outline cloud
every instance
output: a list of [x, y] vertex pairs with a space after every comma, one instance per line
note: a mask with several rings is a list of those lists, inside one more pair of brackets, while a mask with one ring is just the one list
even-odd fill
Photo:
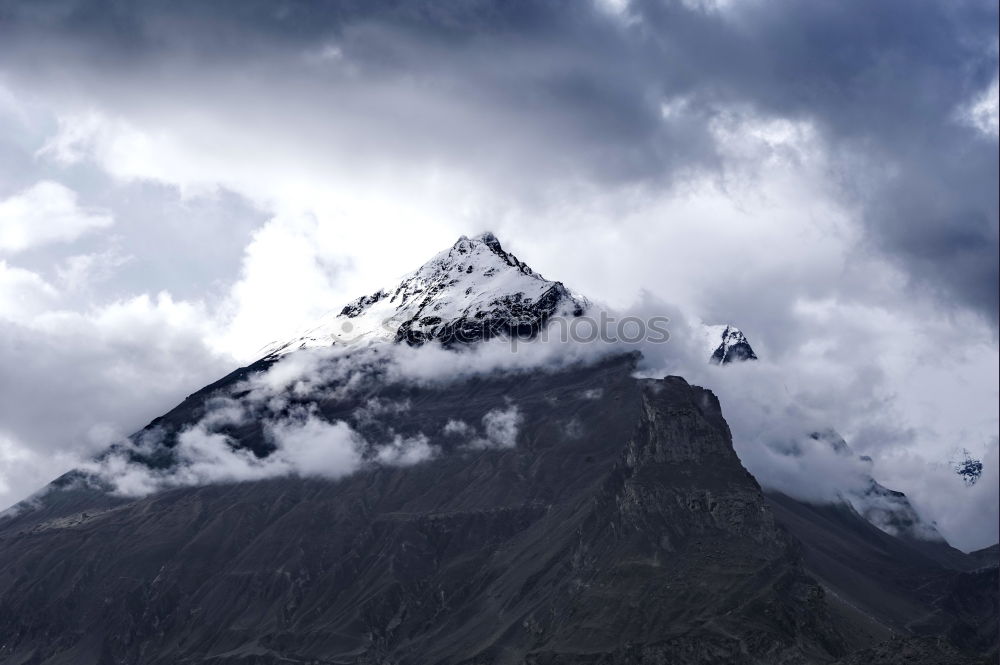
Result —
[[112, 277], [116, 270], [130, 261], [132, 257], [126, 256], [119, 252], [115, 247], [98, 252], [72, 255], [68, 257], [55, 269], [59, 284], [64, 291], [80, 291], [92, 289], [96, 285]]
[[972, 102], [962, 109], [961, 118], [987, 137], [996, 140], [1000, 134], [1000, 81], [996, 74], [988, 88], [974, 98]]
[[465, 437], [469, 436], [474, 430], [468, 423], [462, 420], [449, 419], [442, 430], [444, 434]]
[[[347, 424], [342, 422], [328, 423], [310, 413], [303, 419], [284, 420], [268, 426], [268, 431], [278, 449], [276, 457], [301, 475], [336, 478], [354, 472], [361, 464], [361, 440]], [[399, 458], [405, 455], [400, 451]]]
[[516, 446], [519, 428], [523, 418], [516, 405], [512, 405], [505, 409], [495, 409], [488, 412], [483, 416], [482, 421], [485, 437], [481, 439], [477, 439], [472, 443], [473, 447], [488, 448], [512, 448]]
[[332, 287], [338, 270], [337, 262], [323, 259], [316, 251], [316, 244], [322, 232], [314, 218], [307, 216], [291, 218], [274, 218], [255, 233], [245, 250], [241, 278], [233, 285], [225, 305], [232, 314], [223, 337], [217, 344], [244, 357], [254, 358], [265, 344], [292, 336], [294, 329], [289, 327], [289, 321], [309, 320], [314, 321], [327, 312], [343, 305], [343, 301], [336, 300], [338, 290]]
[[885, 485], [906, 493], [920, 514], [935, 523], [953, 546], [966, 551], [982, 548], [1000, 541], [1000, 482], [997, 438], [994, 438], [976, 451], [983, 463], [983, 473], [976, 485], [968, 486], [945, 460], [927, 460], [906, 450], [899, 450], [885, 460], [881, 468]]
[[[709, 364], [698, 326], [670, 305], [645, 299], [615, 316], [671, 315], [671, 336], [668, 343], [625, 345], [563, 341], [556, 336], [531, 342], [496, 339], [462, 350], [447, 350], [431, 345], [416, 347], [388, 345], [318, 348], [287, 355], [267, 371], [253, 376], [237, 388], [241, 399], [214, 398], [204, 419], [178, 437], [176, 470], [149, 473], [119, 459], [105, 459], [99, 472], [122, 493], [143, 493], [170, 486], [246, 480], [291, 475], [339, 478], [371, 464], [405, 466], [430, 461], [442, 452], [424, 433], [402, 435], [383, 424], [410, 411], [410, 400], [389, 400], [369, 396], [379, 386], [398, 384], [432, 386], [497, 372], [548, 372], [638, 347], [644, 352], [642, 375], [679, 374], [718, 393], [740, 460], [764, 486], [812, 502], [850, 501], [861, 509], [872, 507], [866, 495], [870, 475], [892, 488], [907, 490], [924, 520], [937, 522], [943, 533], [954, 542], [970, 548], [986, 544], [996, 533], [974, 516], [993, 496], [981, 490], [962, 495], [963, 482], [949, 470], [951, 483], [912, 481], [943, 465], [934, 457], [943, 430], [936, 414], [928, 410], [925, 422], [906, 414], [905, 397], [887, 392], [886, 375], [893, 371], [893, 354], [922, 354], [920, 345], [934, 342], [935, 334], [923, 340], [915, 321], [911, 330], [898, 321], [891, 331], [877, 316], [854, 316], [858, 337], [884, 342], [882, 369], [869, 367], [869, 359], [856, 356], [854, 371], [842, 372], [842, 357], [834, 344], [845, 331], [818, 325], [812, 344], [792, 355], [721, 367]], [[477, 426], [461, 420], [449, 420], [440, 432], [470, 450], [515, 448], [523, 416], [516, 403], [484, 413]], [[229, 426], [260, 422], [275, 450], [264, 458], [236, 449], [226, 433]], [[310, 404], [360, 401], [347, 422], [326, 422], [313, 411]], [[843, 433], [855, 450], [840, 449], [810, 435], [833, 428]], [[903, 483], [898, 472], [900, 455], [911, 468], [923, 468]], [[964, 436], [978, 436], [991, 432], [992, 422], [988, 419]], [[956, 366], [958, 360], [940, 352], [942, 372]], [[973, 412], [990, 408], [988, 394], [978, 404], [965, 405]], [[566, 425], [567, 437], [580, 437], [579, 423]], [[374, 427], [375, 438], [366, 441], [358, 429]], [[600, 390], [581, 391], [584, 399], [600, 399]], [[930, 381], [940, 381], [930, 367]]]
[[[988, 250], [996, 239], [996, 151], [968, 126], [953, 121], [955, 107], [990, 87], [996, 71], [995, 3], [929, 3], [916, 12], [904, 1], [887, 2], [874, 17], [862, 1], [842, 4], [657, 2], [569, 3], [553, 0], [526, 7], [485, 1], [409, 7], [393, 2], [353, 3], [338, 9], [298, 6], [275, 15], [270, 3], [243, 3], [239, 12], [181, 2], [168, 8], [122, 7], [113, 11], [130, 36], [81, 20], [88, 3], [79, 0], [44, 15], [16, 5], [10, 10], [11, 33], [5, 41], [10, 85], [59, 102], [61, 125], [47, 152], [65, 162], [94, 163], [123, 180], [157, 180], [193, 192], [228, 187], [277, 212], [311, 212], [338, 234], [341, 247], [392, 236], [428, 251], [482, 216], [509, 219], [523, 206], [531, 213], [572, 201], [575, 187], [644, 195], [682, 192], [691, 176], [725, 174], [731, 143], [755, 131], [718, 132], [728, 115], [755, 118], [768, 125], [809, 129], [825, 160], [816, 174], [853, 213], [872, 248], [901, 270], [914, 288], [975, 309], [995, 322], [997, 261]], [[255, 76], [230, 76], [237, 62]], [[521, 232], [538, 225], [517, 223]], [[128, 68], [103, 65], [128, 61]]]
[[[5, 439], [5, 460], [0, 463], [0, 503], [11, 504], [129, 432], [133, 432], [187, 394], [228, 372], [233, 361], [214, 353], [205, 345], [207, 318], [197, 304], [175, 301], [166, 293], [153, 298], [141, 296], [84, 312], [59, 309], [60, 292], [26, 271], [14, 271], [15, 278], [37, 285], [44, 306], [18, 301], [13, 308], [0, 296], [0, 395], [0, 438]], [[0, 262], [0, 294], [11, 272]], [[17, 295], [30, 293], [22, 287]]]
[[[438, 362], [451, 357], [455, 365], [432, 376], [423, 371], [410, 374], [407, 358], [425, 355], [432, 347], [377, 345], [363, 348], [318, 348], [287, 355], [263, 372], [253, 374], [224, 393], [210, 398], [200, 419], [174, 433], [155, 428], [118, 441], [107, 454], [80, 466], [97, 482], [124, 496], [139, 496], [171, 487], [247, 481], [286, 476], [340, 478], [374, 465], [405, 467], [430, 461], [442, 455], [442, 448], [421, 431], [401, 434], [385, 423], [408, 414], [410, 401], [370, 397], [372, 390], [388, 386], [442, 384], [475, 374], [495, 373], [499, 346], [488, 353], [480, 351], [456, 352], [439, 349], [432, 355]], [[515, 403], [483, 413], [480, 430], [458, 419], [448, 421], [440, 433], [459, 439], [457, 450], [515, 448], [523, 416]], [[242, 445], [229, 434], [231, 429], [259, 423], [266, 446]], [[546, 370], [566, 365], [551, 351], [522, 360], [524, 369]], [[352, 408], [348, 420], [328, 420], [318, 412], [318, 404], [357, 404]], [[170, 465], [149, 465], [141, 460], [168, 455]], [[375, 436], [367, 439], [360, 431], [371, 431]]]
[[425, 435], [421, 434], [407, 439], [397, 434], [389, 444], [378, 447], [376, 455], [376, 459], [381, 463], [394, 466], [409, 466], [429, 460], [438, 455], [439, 449], [435, 446], [431, 445]]
[[[765, 486], [804, 500], [823, 503], [845, 499], [862, 508], [870, 506], [864, 495], [870, 475], [888, 488], [905, 492], [925, 522], [934, 523], [950, 542], [965, 549], [984, 547], [997, 540], [994, 522], [981, 516], [996, 513], [996, 491], [981, 488], [971, 493], [948, 463], [951, 448], [968, 447], [985, 460], [995, 457], [998, 350], [989, 331], [966, 328], [967, 337], [953, 346], [941, 346], [941, 331], [957, 324], [915, 312], [911, 318], [901, 318], [885, 310], [816, 303], [802, 310], [814, 321], [809, 330], [810, 343], [780, 355], [761, 353], [752, 329], [746, 332], [760, 357], [758, 361], [721, 366], [700, 362], [699, 345], [684, 342], [693, 332], [681, 315], [673, 314], [670, 343], [644, 347], [643, 376], [678, 374], [717, 393], [733, 436], [733, 445], [743, 464]], [[844, 437], [852, 449], [840, 451], [809, 435], [833, 428]], [[666, 306], [640, 303], [639, 314], [647, 307], [659, 310]]]
[[15, 321], [22, 321], [45, 311], [57, 297], [57, 290], [36, 273], [10, 265], [5, 260], [0, 260], [0, 318]]
[[26, 190], [0, 201], [0, 251], [17, 252], [45, 243], [70, 241], [89, 231], [112, 226], [113, 219], [107, 211], [81, 208], [78, 204], [76, 192], [56, 182], [42, 181]]
[[272, 411], [254, 416], [262, 423], [264, 435], [273, 448], [265, 455], [259, 455], [249, 448], [240, 445], [221, 430], [226, 425], [247, 420], [246, 405], [224, 398], [210, 405], [208, 413], [199, 421], [177, 433], [174, 445], [170, 449], [171, 464], [166, 467], [156, 467], [139, 461], [161, 449], [164, 434], [156, 430], [131, 439], [121, 440], [109, 453], [78, 467], [90, 474], [88, 482], [97, 483], [122, 496], [143, 496], [166, 488], [249, 481], [288, 476], [338, 479], [372, 465], [404, 467], [426, 462], [439, 455], [439, 449], [422, 433], [406, 437], [396, 434], [387, 443], [369, 443], [345, 421], [329, 422], [317, 414], [314, 405], [293, 407], [286, 415], [277, 415]]

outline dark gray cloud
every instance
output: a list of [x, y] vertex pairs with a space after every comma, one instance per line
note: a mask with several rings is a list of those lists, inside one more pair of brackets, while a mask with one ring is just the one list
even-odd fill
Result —
[[[52, 315], [46, 325], [29, 327], [0, 318], [0, 393], [5, 397], [0, 402], [0, 503], [9, 504], [29, 494], [121, 436], [139, 428], [163, 412], [165, 407], [229, 371], [231, 364], [205, 347], [198, 326], [199, 312], [171, 302], [140, 299], [118, 304], [96, 315], [86, 316], [65, 312]], [[178, 326], [177, 317], [187, 320]]]
[[[461, 157], [484, 171], [497, 170], [505, 184], [522, 177], [517, 194], [531, 197], [548, 176], [562, 172], [613, 185], [668, 186], [678, 173], [720, 165], [709, 126], [723, 108], [740, 107], [756, 113], [815, 123], [832, 154], [828, 177], [861, 210], [873, 243], [905, 269], [916, 288], [939, 293], [941, 301], [975, 309], [995, 324], [997, 313], [997, 144], [958, 119], [960, 108], [987, 89], [997, 72], [997, 5], [989, 0], [933, 3], [840, 1], [711, 3], [634, 0], [618, 15], [587, 2], [174, 2], [55, 1], [5, 4], [0, 17], [7, 76], [37, 78], [100, 97], [124, 81], [140, 89], [147, 104], [172, 95], [227, 96], [240, 85], [259, 85], [260, 109], [246, 108], [247, 118], [295, 110], [297, 105], [337, 107], [336, 118], [355, 151], [365, 156], [391, 142], [394, 150], [424, 159]], [[323, 126], [321, 116], [303, 130], [320, 136], [340, 130]], [[344, 66], [309, 67], [307, 55], [341, 61]], [[663, 103], [683, 99], [682, 110], [664, 119]], [[356, 122], [379, 131], [358, 133]]]

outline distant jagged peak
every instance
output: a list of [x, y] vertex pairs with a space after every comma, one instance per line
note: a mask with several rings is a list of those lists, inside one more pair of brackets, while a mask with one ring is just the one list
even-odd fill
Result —
[[413, 346], [434, 340], [447, 345], [476, 342], [503, 335], [533, 336], [555, 316], [580, 316], [589, 306], [587, 299], [571, 292], [561, 282], [548, 280], [504, 248], [492, 231], [470, 237], [462, 235], [451, 247], [440, 252], [413, 272], [407, 274], [397, 283], [351, 301], [340, 310], [326, 315], [317, 324], [287, 342], [276, 342], [262, 349], [263, 356], [275, 356], [301, 349], [334, 345], [379, 342], [405, 342]]
[[962, 448], [955, 451], [949, 460], [949, 464], [956, 474], [960, 476], [966, 486], [970, 487], [976, 484], [980, 478], [984, 468], [981, 460], [973, 457], [967, 449]]
[[705, 333], [708, 340], [708, 348], [711, 353], [708, 361], [720, 365], [758, 359], [747, 338], [741, 330], [731, 324], [705, 326]]
[[[923, 541], [942, 543], [946, 542], [934, 523], [921, 517], [904, 493], [890, 489], [877, 482], [871, 474], [873, 462], [870, 456], [858, 456], [858, 460], [862, 462], [867, 470], [859, 474], [858, 489], [847, 492], [842, 496], [853, 508], [869, 522], [883, 531], [895, 536]], [[809, 435], [811, 439], [826, 444], [838, 455], [852, 458], [855, 453], [840, 434], [831, 427], [813, 432]]]

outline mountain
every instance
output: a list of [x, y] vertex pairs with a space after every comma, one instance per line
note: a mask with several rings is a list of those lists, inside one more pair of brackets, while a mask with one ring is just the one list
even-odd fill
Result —
[[[797, 662], [803, 654], [841, 653], [843, 639], [825, 616], [822, 589], [801, 574], [792, 544], [776, 526], [755, 481], [740, 465], [714, 396], [679, 379], [634, 380], [634, 358], [626, 356], [557, 373], [501, 374], [427, 388], [408, 384], [371, 384], [352, 397], [325, 401], [317, 407], [324, 420], [351, 420], [370, 401], [412, 404], [406, 411], [388, 410], [377, 427], [410, 437], [424, 432], [442, 452], [433, 462], [408, 466], [377, 465], [339, 481], [293, 478], [176, 489], [108, 506], [98, 492], [76, 486], [73, 506], [44, 507], [12, 517], [0, 530], [0, 633], [8, 637], [0, 648], [0, 662], [82, 663], [86, 662], [335, 663], [486, 663], [667, 662]], [[478, 426], [489, 413], [515, 406], [521, 417], [514, 447], [470, 447], [468, 437], [448, 433], [450, 422]], [[172, 423], [199, 421], [205, 394], [169, 414]], [[253, 427], [238, 437], [249, 448], [261, 433]]]
[[968, 553], [980, 566], [987, 566], [1000, 564], [1000, 544], [994, 544], [994, 545]]
[[962, 449], [957, 452], [950, 462], [955, 473], [961, 477], [967, 486], [972, 486], [976, 484], [982, 475], [983, 467], [982, 461], [971, 456], [968, 450]]
[[[297, 350], [388, 342], [405, 342], [413, 346], [432, 341], [448, 345], [473, 343], [499, 336], [533, 337], [555, 317], [569, 319], [582, 316], [593, 308], [586, 298], [567, 289], [561, 282], [548, 280], [504, 249], [494, 234], [486, 232], [471, 238], [463, 236], [450, 248], [441, 252], [416, 270], [402, 277], [400, 281], [353, 300], [338, 311], [330, 312], [315, 325], [287, 340], [273, 342], [262, 349], [263, 357], [277, 357]], [[745, 335], [733, 325], [707, 325], [700, 328], [706, 344], [706, 358], [711, 362], [722, 364], [758, 359]]]
[[413, 664], [621, 665], [887, 663], [981, 663], [997, 654], [996, 568], [957, 551], [952, 559], [930, 556], [918, 540], [877, 528], [849, 503], [816, 506], [762, 489], [737, 458], [718, 398], [679, 377], [636, 379], [637, 354], [617, 354], [569, 364], [471, 369], [467, 347], [495, 335], [535, 333], [554, 316], [583, 315], [588, 301], [530, 270], [488, 234], [460, 241], [393, 287], [354, 302], [293, 342], [274, 345], [261, 359], [203, 388], [92, 463], [65, 475], [0, 518], [0, 664], [408, 665]]
[[[985, 652], [997, 650], [997, 587], [1000, 583], [996, 566], [982, 567], [971, 557], [940, 543], [929, 546], [922, 541], [892, 535], [876, 527], [847, 502], [828, 504], [809, 504], [776, 492], [767, 491], [767, 501], [776, 518], [800, 544], [804, 570], [844, 605], [838, 609], [855, 623], [857, 630], [883, 636], [914, 634], [929, 636], [952, 636], [952, 643]], [[937, 551], [936, 547], [947, 548], [950, 552]], [[970, 588], [966, 591], [955, 591], [963, 586]]]
[[[841, 492], [839, 504], [841, 508], [863, 519], [880, 530], [908, 543], [910, 548], [946, 567], [957, 570], [970, 570], [977, 566], [966, 554], [950, 546], [935, 524], [921, 517], [904, 493], [889, 489], [875, 480], [869, 472], [861, 472], [852, 487]], [[810, 434], [810, 438], [826, 445], [839, 455], [847, 457], [856, 456], [847, 443], [834, 429], [828, 429]], [[861, 455], [858, 459], [871, 465], [871, 458]]]
[[354, 300], [338, 312], [328, 314], [318, 324], [287, 342], [273, 343], [264, 349], [264, 355], [278, 355], [301, 349], [362, 342], [389, 341], [418, 344], [434, 340], [445, 344], [471, 343], [502, 335], [534, 336], [553, 316], [578, 317], [590, 306], [587, 300], [570, 292], [562, 283], [547, 280], [504, 249], [492, 233], [488, 232], [472, 238], [462, 237], [450, 248], [438, 254], [417, 270], [403, 277], [399, 283]]
[[713, 325], [704, 327], [705, 333], [711, 350], [710, 361], [719, 365], [750, 360], [757, 360], [757, 356], [743, 333], [736, 327], [732, 325]]

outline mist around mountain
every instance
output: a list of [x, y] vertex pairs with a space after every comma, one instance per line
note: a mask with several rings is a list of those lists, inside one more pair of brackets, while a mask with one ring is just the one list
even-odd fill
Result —
[[[536, 273], [487, 234], [460, 240], [398, 283], [357, 299], [291, 340], [270, 345], [259, 360], [194, 393], [169, 412], [5, 513], [0, 529], [0, 663], [381, 663], [981, 663], [997, 659], [998, 583], [995, 549], [966, 554], [954, 548], [904, 495], [876, 482], [871, 464], [813, 413], [792, 410], [768, 376], [745, 334], [734, 325], [704, 326], [670, 310], [669, 341], [657, 338], [655, 325], [624, 341], [618, 322], [636, 313], [615, 313]], [[573, 322], [599, 321], [602, 333], [583, 340]], [[725, 399], [693, 382], [716, 381]], [[565, 338], [545, 332], [577, 331]]]

